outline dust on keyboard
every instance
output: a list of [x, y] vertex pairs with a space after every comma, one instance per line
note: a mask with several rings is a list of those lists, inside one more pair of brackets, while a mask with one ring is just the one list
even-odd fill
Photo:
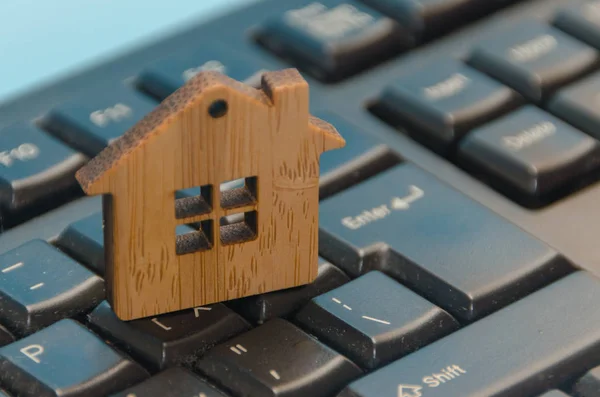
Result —
[[[600, 379], [600, 319], [595, 306], [600, 296], [600, 282], [568, 253], [505, 217], [498, 202], [529, 217], [584, 193], [600, 178], [600, 113], [595, 105], [600, 84], [600, 0], [531, 0], [522, 2], [478, 0], [270, 0], [197, 27], [0, 107], [0, 205], [4, 227], [12, 227], [0, 235], [0, 396], [139, 397], [292, 397], [545, 396], [596, 396]], [[347, 141], [346, 148], [321, 157], [320, 260], [317, 279], [310, 285], [128, 322], [119, 321], [104, 298], [104, 243], [101, 198], [81, 198], [72, 173], [201, 70], [216, 70], [257, 87], [263, 71], [298, 66], [311, 84], [311, 113], [335, 125]], [[488, 196], [478, 196], [446, 178], [454, 168], [487, 190]], [[190, 191], [179, 191], [177, 198], [189, 197]], [[198, 224], [178, 231], [184, 235]]]

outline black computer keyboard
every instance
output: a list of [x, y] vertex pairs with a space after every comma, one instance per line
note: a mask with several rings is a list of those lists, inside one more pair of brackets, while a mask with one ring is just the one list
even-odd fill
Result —
[[[600, 396], [600, 119], [600, 0], [326, 0], [273, 0], [260, 3], [170, 37], [0, 106], [0, 396], [129, 397], [488, 397], [587, 397]], [[264, 71], [298, 67], [311, 85], [311, 112], [335, 125], [348, 143], [345, 149], [325, 154], [321, 161], [320, 262], [318, 279], [311, 285], [129, 322], [119, 321], [105, 300], [104, 257], [101, 197], [84, 198], [72, 174], [200, 70], [216, 70], [257, 86]]]

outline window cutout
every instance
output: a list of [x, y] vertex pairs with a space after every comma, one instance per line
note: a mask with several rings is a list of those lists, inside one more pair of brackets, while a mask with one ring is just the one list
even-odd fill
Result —
[[[232, 223], [227, 223], [220, 227], [220, 236], [221, 244], [224, 245], [237, 244], [251, 241], [256, 239], [257, 235], [257, 212], [254, 211], [243, 213], [243, 219], [238, 222]], [[221, 221], [223, 225], [223, 220], [221, 220]]]
[[180, 190], [176, 191], [175, 198], [176, 196], [175, 207], [175, 216], [179, 219], [206, 214], [212, 211], [212, 185], [206, 185], [204, 186]]
[[176, 228], [176, 253], [179, 255], [183, 255], [201, 251], [205, 251], [211, 249], [213, 246], [213, 220], [206, 220], [201, 222], [198, 230], [190, 225], [181, 225]]
[[221, 208], [228, 209], [242, 207], [248, 205], [254, 205], [257, 201], [257, 177], [254, 176], [228, 182], [221, 184]]
[[241, 213], [235, 213], [227, 216], [221, 217], [220, 224], [220, 226], [223, 226], [244, 221], [244, 214], [243, 212]]
[[236, 188], [243, 187], [245, 184], [245, 178], [241, 178], [239, 179], [238, 179], [222, 183], [220, 186], [220, 191], [223, 192], [235, 189]]

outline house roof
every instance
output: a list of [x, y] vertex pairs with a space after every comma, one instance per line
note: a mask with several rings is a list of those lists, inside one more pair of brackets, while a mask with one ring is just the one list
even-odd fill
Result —
[[[235, 80], [218, 72], [208, 71], [199, 73], [178, 90], [166, 99], [132, 128], [119, 138], [114, 141], [76, 173], [76, 178], [82, 187], [84, 191], [88, 192], [92, 185], [101, 178], [104, 173], [118, 165], [122, 161], [132, 152], [147, 140], [163, 131], [174, 117], [182, 111], [198, 102], [201, 98], [201, 94], [208, 89], [218, 86], [226, 86], [244, 95], [259, 106], [272, 106], [272, 89], [279, 86], [306, 82], [295, 69], [287, 69], [282, 71], [266, 72], [263, 76], [263, 89], [257, 89]], [[327, 122], [311, 116], [309, 122], [312, 127], [318, 130], [330, 139], [344, 141], [336, 129]]]

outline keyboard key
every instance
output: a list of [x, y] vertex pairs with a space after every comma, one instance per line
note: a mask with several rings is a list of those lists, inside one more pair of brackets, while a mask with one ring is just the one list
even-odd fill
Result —
[[347, 142], [343, 150], [329, 152], [320, 158], [320, 195], [321, 199], [334, 194], [350, 186], [368, 178], [400, 162], [400, 156], [392, 151], [389, 147], [368, 132], [359, 130], [341, 117], [329, 112], [316, 112], [314, 115], [334, 125]]
[[132, 127], [143, 117], [155, 108], [156, 103], [140, 94], [136, 93], [133, 89], [119, 86], [98, 94], [91, 93], [87, 96], [79, 98], [67, 103], [60, 105], [51, 111], [44, 121], [45, 126], [57, 137], [89, 156], [95, 156], [113, 140], [119, 137]]
[[182, 368], [173, 368], [162, 372], [133, 387], [119, 393], [113, 395], [110, 397], [227, 397], [226, 395], [212, 387], [192, 373]]
[[104, 274], [104, 244], [103, 221], [102, 212], [98, 212], [71, 224], [59, 235], [56, 244], [71, 256], [89, 267], [96, 273], [102, 275]]
[[353, 363], [284, 320], [274, 319], [263, 325], [212, 349], [198, 363], [197, 368], [224, 388], [229, 389], [234, 395], [248, 397], [253, 396], [294, 397], [299, 396], [328, 397], [362, 373]]
[[513, 109], [522, 103], [522, 99], [517, 93], [487, 76], [456, 61], [447, 60], [442, 62], [437, 62], [420, 69], [416, 72], [402, 77], [387, 88], [382, 95], [379, 106], [390, 114], [389, 118], [399, 123], [406, 122], [422, 131], [427, 136], [419, 138], [420, 132], [414, 132], [420, 140], [431, 141], [433, 145], [441, 147], [447, 146], [462, 136], [466, 131]]
[[479, 204], [440, 182], [436, 178], [412, 165], [403, 163], [320, 203], [320, 233], [319, 246], [321, 255], [354, 277], [372, 270], [381, 270], [419, 293], [463, 322], [470, 322], [526, 295], [571, 271], [571, 265], [554, 250]]
[[573, 391], [576, 396], [581, 397], [597, 397], [600, 390], [600, 367], [596, 367], [587, 372], [582, 378], [577, 381], [573, 387]]
[[16, 124], [0, 131], [0, 203], [11, 210], [17, 210], [33, 204], [37, 204], [67, 190], [75, 185], [74, 172], [84, 164], [87, 159], [44, 132], [31, 125], [23, 124]]
[[412, 45], [414, 39], [394, 21], [356, 2], [344, 2], [340, 0], [329, 0], [320, 2], [313, 2], [301, 8], [289, 10], [282, 15], [270, 18], [262, 25], [257, 34], [258, 41], [278, 55], [292, 60], [296, 65], [306, 70], [319, 79], [332, 82], [340, 80], [394, 55]]
[[600, 49], [600, 1], [591, 1], [570, 6], [560, 11], [556, 16], [553, 24], [570, 35], [596, 48]]
[[550, 112], [559, 117], [597, 139], [600, 139], [600, 109], [598, 105], [600, 104], [600, 73], [596, 73], [559, 91], [549, 102], [547, 106]]
[[108, 304], [103, 301], [88, 317], [89, 324], [100, 334], [113, 341], [120, 347], [139, 361], [156, 370], [160, 370], [170, 366], [181, 365], [191, 366], [197, 358], [214, 345], [222, 342], [248, 329], [249, 325], [239, 316], [222, 304], [217, 304], [167, 314], [156, 317], [152, 317], [126, 322], [119, 320]]
[[4, 347], [0, 348], [0, 383], [10, 392], [22, 397], [52, 397], [59, 396], [80, 397], [102, 397], [121, 390], [139, 382], [148, 377], [148, 373], [141, 367], [115, 351], [75, 321], [67, 319], [59, 322], [39, 332]]
[[558, 390], [551, 390], [537, 397], [569, 397], [569, 396]]
[[104, 298], [104, 281], [58, 250], [42, 240], [32, 240], [0, 256], [0, 317], [5, 325], [20, 335], [28, 334], [63, 318], [72, 316], [92, 308]]
[[337, 397], [391, 397], [421, 395], [428, 397], [469, 396], [533, 396], [565, 384], [597, 362], [600, 351], [600, 313], [597, 309], [597, 303], [600, 298], [600, 285], [598, 280], [588, 274], [580, 272], [571, 275], [494, 314], [456, 332], [351, 384]]
[[8, 344], [13, 342], [15, 339], [7, 329], [0, 325], [0, 347]]
[[525, 194], [532, 196], [542, 196], [570, 182], [600, 165], [600, 146], [599, 142], [549, 114], [531, 105], [475, 130], [464, 139], [460, 146], [459, 155], [477, 169], [482, 169]]
[[146, 91], [160, 100], [165, 99], [200, 71], [217, 71], [227, 75], [238, 81], [243, 81], [258, 88], [261, 83], [261, 76], [264, 71], [258, 66], [230, 52], [226, 51], [222, 45], [205, 45], [200, 50], [192, 52], [188, 51], [184, 55], [172, 56], [148, 66], [141, 74], [139, 78], [139, 85]]
[[477, 7], [481, 8], [481, 3], [487, 3], [487, 1], [473, 0], [361, 0], [365, 3], [400, 22], [403, 26], [407, 26], [412, 31], [421, 32], [425, 30], [438, 30], [451, 25], [457, 25], [465, 17], [465, 13], [472, 11]]
[[[97, 274], [103, 276], [105, 271], [104, 253], [104, 237], [102, 212], [97, 212], [71, 224], [64, 230], [60, 234], [56, 242], [57, 245], [71, 256], [84, 264]], [[177, 230], [178, 234], [182, 234], [194, 230], [185, 225], [178, 225]]]
[[297, 314], [296, 319], [302, 326], [321, 340], [363, 367], [371, 369], [379, 367], [434, 341], [458, 328], [458, 323], [448, 314], [392, 279], [377, 271], [372, 271], [347, 284], [314, 299]]
[[321, 260], [319, 266], [317, 278], [311, 284], [294, 288], [256, 295], [228, 302], [231, 307], [246, 318], [255, 323], [261, 324], [275, 317], [286, 317], [302, 307], [314, 297], [330, 290], [338, 287], [350, 280], [341, 270], [327, 262]]
[[510, 27], [507, 31], [489, 38], [478, 45], [471, 54], [469, 62], [477, 68], [506, 84], [534, 101], [540, 101], [551, 91], [575, 79], [595, 66], [598, 61], [598, 54], [594, 49], [556, 29], [534, 21], [526, 21], [515, 26]]

